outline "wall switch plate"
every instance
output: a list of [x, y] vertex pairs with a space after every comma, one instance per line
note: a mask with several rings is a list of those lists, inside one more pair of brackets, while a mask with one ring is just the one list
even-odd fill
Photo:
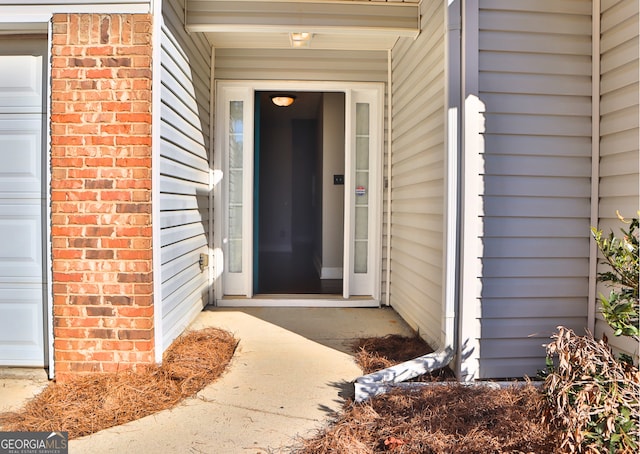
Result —
[[344, 185], [344, 175], [335, 175], [333, 176], [334, 180], [334, 185]]

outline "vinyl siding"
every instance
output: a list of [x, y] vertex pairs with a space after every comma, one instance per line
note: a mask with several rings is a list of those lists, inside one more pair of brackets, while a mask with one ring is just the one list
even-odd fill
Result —
[[392, 201], [390, 299], [392, 307], [435, 348], [442, 347], [443, 239], [444, 176], [444, 101], [444, 16], [443, 1], [426, 1], [421, 4], [421, 33], [417, 40], [400, 39], [392, 52], [392, 160], [391, 175]]
[[218, 48], [216, 52], [215, 74], [217, 80], [285, 80], [340, 81], [357, 82], [361, 81], [374, 82], [386, 82], [387, 74], [387, 53], [382, 51], [341, 51], [298, 49], [226, 49]]
[[479, 378], [535, 376], [538, 370], [544, 368], [544, 345], [559, 324], [583, 333], [587, 322], [591, 153], [591, 1], [560, 0], [534, 2], [507, 0], [480, 1], [479, 20], [479, 97], [485, 108], [484, 150], [482, 156], [482, 216], [477, 220], [478, 236], [482, 245], [479, 302]]
[[160, 272], [162, 303], [162, 349], [168, 347], [174, 338], [179, 335], [208, 302], [208, 277], [206, 272], [201, 272], [198, 262], [200, 253], [208, 253], [209, 191], [209, 177], [210, 71], [211, 49], [202, 35], [185, 33], [182, 23], [182, 0], [172, 0], [163, 3], [163, 21], [161, 41], [161, 134], [160, 182], [161, 268]]
[[[640, 69], [639, 56], [640, 52], [639, 39], [639, 5], [637, 0], [608, 0], [601, 3], [600, 82], [601, 97], [600, 112], [600, 172], [599, 203], [599, 227], [605, 232], [612, 230], [617, 233], [621, 225], [616, 216], [616, 209], [627, 218], [634, 217], [640, 207], [640, 185], [639, 172], [640, 160], [639, 145], [640, 129], [639, 97], [640, 89], [639, 77]], [[638, 355], [638, 345], [627, 338], [614, 337], [598, 310], [595, 333], [597, 337], [606, 334], [611, 345], [630, 354]], [[597, 290], [607, 295], [610, 290], [601, 284]], [[600, 266], [599, 271], [606, 271], [606, 266]]]

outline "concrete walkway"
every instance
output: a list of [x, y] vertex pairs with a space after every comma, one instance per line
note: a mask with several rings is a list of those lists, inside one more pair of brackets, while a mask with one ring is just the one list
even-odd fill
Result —
[[350, 353], [349, 345], [356, 337], [379, 336], [393, 333], [412, 335], [411, 330], [392, 309], [277, 308], [226, 309], [217, 308], [200, 314], [190, 329], [217, 327], [230, 331], [241, 341], [229, 368], [222, 378], [176, 408], [70, 442], [69, 453], [137, 453], [225, 453], [288, 453], [299, 438], [308, 436], [325, 425], [332, 415], [341, 408], [344, 396], [353, 392], [352, 381], [361, 374]]
[[0, 367], [0, 413], [17, 410], [23, 407], [26, 402], [42, 391], [49, 383], [47, 372], [43, 369]]

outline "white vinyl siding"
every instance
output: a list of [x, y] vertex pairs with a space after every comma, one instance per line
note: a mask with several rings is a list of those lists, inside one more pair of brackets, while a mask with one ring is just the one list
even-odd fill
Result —
[[[640, 71], [639, 20], [639, 4], [637, 0], [608, 0], [601, 3], [600, 82], [600, 154], [599, 227], [606, 233], [612, 230], [617, 234], [622, 226], [616, 215], [616, 209], [622, 215], [628, 218], [637, 216], [637, 211], [640, 207], [640, 188], [639, 173], [640, 159], [639, 146], [640, 130], [639, 95], [640, 91], [639, 76]], [[604, 332], [609, 339], [610, 344], [627, 353], [638, 355], [638, 345], [627, 338], [613, 336], [610, 329], [602, 319], [601, 314], [597, 310], [595, 335], [600, 337]], [[598, 291], [608, 295], [610, 289], [599, 284]], [[603, 272], [608, 267], [600, 266], [598, 271]]]
[[390, 299], [392, 307], [435, 348], [443, 347], [441, 336], [443, 320], [443, 218], [444, 196], [444, 101], [444, 6], [442, 1], [426, 1], [421, 4], [422, 31], [417, 40], [400, 39], [392, 52], [392, 166], [391, 171], [392, 201]]
[[387, 53], [382, 51], [340, 51], [297, 49], [228, 49], [216, 48], [215, 76], [219, 80], [294, 80], [368, 82], [386, 82], [387, 74]]
[[570, 0], [540, 1], [489, 0], [479, 2], [479, 97], [485, 108], [485, 120], [482, 181], [482, 215], [476, 227], [482, 245], [479, 302], [479, 378], [534, 376], [545, 364], [545, 344], [558, 325], [564, 325], [582, 334], [587, 322], [591, 153], [591, 2]]
[[199, 254], [208, 254], [209, 192], [210, 71], [211, 49], [202, 35], [197, 34], [189, 35], [184, 30], [182, 22], [182, 0], [173, 0], [163, 3], [161, 75], [162, 86], [161, 95], [160, 219], [161, 235], [161, 270], [160, 275], [162, 302], [162, 347], [163, 351], [179, 335], [208, 302], [208, 273], [199, 268]]

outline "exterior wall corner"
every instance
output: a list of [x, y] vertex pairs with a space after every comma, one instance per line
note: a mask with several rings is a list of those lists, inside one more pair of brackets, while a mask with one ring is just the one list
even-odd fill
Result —
[[154, 362], [154, 328], [151, 197], [151, 16], [146, 14], [55, 14], [53, 18], [51, 60], [51, 217], [54, 354], [57, 380], [63, 380], [78, 373], [115, 371], [141, 364]]

